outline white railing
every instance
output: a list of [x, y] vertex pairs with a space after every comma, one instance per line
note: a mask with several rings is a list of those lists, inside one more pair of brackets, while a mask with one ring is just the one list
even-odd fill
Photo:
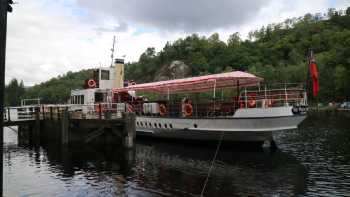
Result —
[[36, 112], [39, 112], [40, 118], [41, 120], [46, 119], [60, 119], [63, 112], [68, 112], [71, 119], [117, 119], [122, 117], [122, 113], [127, 112], [134, 112], [130, 104], [124, 103], [100, 103], [98, 104], [91, 104], [83, 105], [76, 104], [46, 105], [25, 106], [17, 107], [8, 107], [4, 108], [4, 122], [17, 122], [24, 121], [35, 120]]
[[264, 89], [252, 90], [245, 90], [240, 96], [238, 100], [240, 103], [240, 107], [246, 108], [263, 107], [268, 107], [291, 106], [307, 106], [307, 97], [306, 92], [303, 88], [295, 87], [296, 88], [284, 86], [286, 87], [273, 89], [267, 89], [265, 86]]
[[20, 107], [5, 107], [4, 110], [4, 122], [17, 122], [22, 121], [35, 120], [35, 113], [39, 108], [39, 106], [24, 106]]

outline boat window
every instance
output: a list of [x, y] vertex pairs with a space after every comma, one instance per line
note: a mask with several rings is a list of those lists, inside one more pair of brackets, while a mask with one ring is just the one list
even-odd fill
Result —
[[173, 128], [172, 124], [169, 124], [170, 128], [172, 129]]
[[164, 127], [167, 128], [167, 124], [165, 124]]
[[157, 128], [157, 123], [154, 123], [154, 127]]
[[84, 95], [81, 95], [80, 98], [80, 104], [84, 104]]
[[159, 128], [162, 128], [161, 123], [158, 124]]
[[110, 77], [110, 73], [109, 70], [101, 70], [101, 80], [108, 80], [110, 79], [109, 75]]
[[143, 126], [143, 124], [144, 123], [140, 122], [141, 126]]
[[149, 127], [152, 127], [152, 125], [153, 124], [149, 123]]
[[199, 126], [196, 124], [194, 124], [194, 128], [197, 128]]
[[95, 95], [95, 102], [103, 102], [104, 100], [104, 94], [99, 92], [96, 92]]

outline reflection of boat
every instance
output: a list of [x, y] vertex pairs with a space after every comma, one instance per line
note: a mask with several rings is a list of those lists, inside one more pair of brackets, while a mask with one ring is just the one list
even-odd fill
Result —
[[[122, 110], [136, 113], [137, 117], [136, 122], [137, 134], [155, 137], [200, 140], [218, 140], [223, 133], [225, 141], [256, 141], [260, 142], [272, 139], [272, 131], [292, 129], [297, 128], [298, 124], [305, 119], [307, 107], [307, 100], [305, 91], [299, 87], [287, 87], [271, 89], [259, 87], [263, 79], [254, 75], [240, 71], [218, 74], [142, 84], [132, 84], [124, 88], [123, 73], [124, 67], [123, 60], [116, 59], [115, 67], [98, 69], [93, 79], [87, 80], [87, 89], [72, 91], [71, 104], [78, 104], [76, 110], [82, 110], [89, 114], [93, 114], [115, 110]], [[150, 93], [154, 96], [158, 95], [157, 99], [150, 101], [144, 96], [136, 96], [136, 92], [143, 92]], [[220, 90], [223, 96], [218, 100], [217, 95]], [[223, 97], [225, 91], [231, 95]], [[251, 87], [258, 87], [257, 91]]]
[[[218, 156], [218, 160], [213, 168], [205, 195], [210, 196], [277, 196], [281, 195], [292, 196], [303, 193], [306, 187], [305, 176], [306, 178], [306, 169], [293, 157], [282, 152], [278, 151], [272, 154], [257, 152], [232, 152], [232, 150], [221, 150]], [[215, 149], [192, 146], [178, 146], [169, 144], [152, 142], [151, 144], [137, 144], [136, 151], [136, 167], [135, 176], [142, 187], [149, 188], [156, 187], [166, 193], [171, 193], [178, 192], [178, 195], [194, 196], [200, 193], [212, 159]]]

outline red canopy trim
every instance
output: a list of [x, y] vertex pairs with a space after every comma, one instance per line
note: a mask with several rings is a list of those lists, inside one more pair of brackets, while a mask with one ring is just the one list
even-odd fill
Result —
[[252, 74], [244, 72], [237, 71], [232, 72], [202, 76], [171, 80], [132, 85], [127, 87], [121, 88], [117, 88], [113, 89], [113, 92], [138, 91], [150, 92], [154, 92], [162, 94], [173, 93], [193, 93], [206, 92], [214, 89], [233, 88], [237, 87], [237, 81], [241, 87], [254, 86], [258, 85], [259, 82], [263, 81], [263, 79]]

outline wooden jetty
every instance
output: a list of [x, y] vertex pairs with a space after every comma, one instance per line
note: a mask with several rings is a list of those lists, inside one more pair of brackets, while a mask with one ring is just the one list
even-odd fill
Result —
[[116, 105], [110, 104], [98, 104], [94, 105], [86, 105], [82, 106], [74, 105], [38, 105], [15, 107], [8, 107], [4, 109], [4, 126], [18, 126], [18, 137], [19, 143], [26, 142], [32, 142], [36, 143], [45, 142], [49, 142], [60, 143], [66, 145], [70, 144], [89, 143], [98, 143], [109, 144], [117, 142], [124, 147], [129, 148], [133, 148], [136, 135], [135, 128], [135, 114], [122, 109], [117, 109]]

